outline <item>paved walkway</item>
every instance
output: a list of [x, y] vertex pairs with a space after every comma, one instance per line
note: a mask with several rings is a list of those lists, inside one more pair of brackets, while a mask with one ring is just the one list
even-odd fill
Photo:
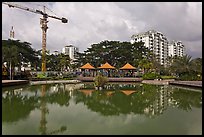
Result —
[[[202, 81], [181, 81], [163, 80], [159, 81], [155, 80], [143, 80], [142, 83], [152, 84], [161, 85], [166, 85], [170, 84], [171, 85], [175, 85], [188, 86], [202, 88]], [[30, 84], [32, 85], [39, 84], [43, 84], [60, 83], [79, 83], [80, 81], [93, 81], [93, 78], [84, 78], [86, 79], [73, 80], [65, 80], [49, 81], [31, 81]], [[12, 86], [17, 85], [28, 84], [29, 82], [29, 80], [2, 80], [2, 86]], [[141, 79], [135, 78], [109, 78], [109, 82], [131, 82], [141, 82]]]
[[[142, 80], [142, 78], [137, 78], [123, 77], [119, 78], [115, 77], [108, 77], [108, 81], [111, 82], [141, 82]], [[78, 77], [77, 79], [84, 82], [93, 82], [94, 81], [94, 77]]]
[[170, 82], [169, 83], [169, 84], [176, 85], [189, 86], [193, 87], [197, 87], [202, 88], [202, 81], [172, 81]]
[[72, 84], [76, 84], [82, 82], [78, 80], [50, 80], [48, 81], [30, 81], [31, 86], [32, 85], [45, 84], [59, 83], [63, 83]]
[[17, 85], [28, 84], [29, 82], [29, 80], [2, 80], [2, 84], [3, 88], [5, 86], [13, 86]]

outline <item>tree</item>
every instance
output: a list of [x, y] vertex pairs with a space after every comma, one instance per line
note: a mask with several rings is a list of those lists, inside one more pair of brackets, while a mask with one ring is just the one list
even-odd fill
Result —
[[58, 57], [59, 59], [59, 65], [61, 69], [62, 70], [60, 71], [67, 70], [69, 66], [70, 69], [70, 59], [69, 55], [66, 55], [62, 53], [61, 54], [60, 53]]
[[92, 64], [93, 66], [98, 67], [105, 63], [106, 61], [117, 68], [119, 68], [123, 66], [124, 64], [129, 63], [133, 65], [133, 66], [137, 66], [138, 65], [140, 60], [147, 56], [147, 55], [149, 51], [146, 47], [143, 46], [144, 43], [141, 42], [132, 44], [130, 42], [110, 41], [103, 41], [97, 44], [92, 44], [90, 48], [89, 48], [83, 53], [78, 53], [77, 60], [77, 66], [79, 66], [79, 67], [88, 62]]
[[39, 59], [38, 57], [38, 53], [32, 48], [30, 43], [26, 42], [20, 42], [20, 40], [13, 40], [10, 39], [6, 40], [2, 40], [2, 63], [7, 62], [7, 66], [11, 66], [11, 69], [9, 70], [13, 70], [15, 66], [16, 67], [21, 68], [21, 62], [25, 62], [26, 63], [30, 62], [32, 67]]
[[189, 55], [184, 55], [183, 57], [177, 56], [173, 56], [175, 57], [171, 58], [171, 64], [169, 66], [170, 71], [183, 79], [190, 80], [196, 80], [201, 78], [202, 80], [202, 60], [201, 58], [191, 59], [193, 58]]
[[192, 65], [192, 67], [191, 67], [193, 71], [194, 71], [198, 74], [202, 75], [202, 58], [196, 58], [191, 61]]
[[139, 61], [139, 65], [138, 66], [144, 70], [144, 73], [149, 72], [151, 68], [152, 70], [153, 66], [153, 63], [148, 60], [149, 59], [144, 58], [143, 59]]

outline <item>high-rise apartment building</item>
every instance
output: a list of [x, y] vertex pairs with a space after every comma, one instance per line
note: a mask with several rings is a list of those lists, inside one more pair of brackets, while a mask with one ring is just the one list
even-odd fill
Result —
[[177, 56], [181, 56], [181, 58], [184, 54], [184, 46], [181, 41], [173, 41], [169, 42], [169, 52], [168, 56], [172, 56], [170, 57]]
[[160, 64], [165, 66], [167, 62], [166, 61], [167, 57], [170, 56], [175, 56], [175, 55], [179, 56], [183, 56], [184, 54], [184, 46], [181, 41], [175, 41], [169, 42], [166, 36], [164, 35], [160, 32], [153, 30], [149, 30], [149, 31], [137, 34], [132, 35], [131, 38], [131, 43], [138, 42], [143, 42], [145, 47], [146, 47], [152, 51], [156, 56], [157, 61], [161, 63]]
[[156, 56], [156, 58], [161, 65], [165, 65], [165, 61], [168, 56], [168, 41], [166, 37], [160, 32], [153, 30], [151, 30], [146, 32], [133, 35], [132, 35], [131, 39], [131, 43], [138, 42], [144, 42], [144, 46], [151, 50]]
[[70, 46], [66, 46], [62, 49], [62, 53], [66, 55], [70, 55], [69, 56], [71, 60], [75, 60], [76, 56], [76, 53], [79, 52], [79, 49], [76, 47], [72, 45], [68, 45]]

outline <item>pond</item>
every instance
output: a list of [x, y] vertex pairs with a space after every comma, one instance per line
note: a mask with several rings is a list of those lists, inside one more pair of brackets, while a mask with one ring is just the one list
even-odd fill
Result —
[[93, 89], [93, 83], [82, 83], [78, 84], [59, 84], [24, 86], [2, 88], [2, 135], [12, 134], [16, 135], [21, 134], [25, 135], [34, 134], [40, 135], [43, 134], [55, 134], [76, 135], [74, 134], [92, 135], [96, 134], [125, 135], [129, 134], [140, 135], [159, 135], [202, 134], [202, 90], [167, 85], [163, 86], [159, 86], [136, 83], [110, 83], [106, 86], [106, 90], [98, 91]]

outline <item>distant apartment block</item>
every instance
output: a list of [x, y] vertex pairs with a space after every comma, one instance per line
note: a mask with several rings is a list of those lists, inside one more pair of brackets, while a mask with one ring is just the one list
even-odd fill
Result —
[[160, 32], [153, 30], [151, 30], [146, 32], [133, 35], [132, 35], [131, 39], [131, 43], [138, 42], [144, 42], [144, 46], [151, 50], [156, 55], [156, 59], [160, 62], [161, 65], [165, 65], [165, 61], [168, 56], [168, 41], [166, 37]]
[[179, 56], [183, 56], [184, 52], [184, 46], [181, 41], [175, 41], [169, 42], [166, 36], [164, 35], [160, 32], [153, 30], [149, 30], [149, 31], [137, 34], [132, 35], [131, 37], [131, 41], [129, 41], [133, 44], [135, 42], [143, 42], [145, 47], [146, 47], [152, 51], [156, 56], [157, 61], [160, 62], [161, 65], [166, 65], [166, 60], [168, 56], [175, 56], [175, 55]]
[[66, 46], [62, 49], [62, 53], [66, 55], [70, 55], [69, 56], [71, 60], [75, 60], [76, 56], [76, 53], [79, 52], [79, 49], [76, 47], [72, 45], [68, 45], [70, 46]]
[[171, 57], [176, 56], [181, 56], [181, 58], [184, 54], [184, 46], [181, 41], [171, 41], [169, 44], [169, 55], [167, 56], [173, 56]]

